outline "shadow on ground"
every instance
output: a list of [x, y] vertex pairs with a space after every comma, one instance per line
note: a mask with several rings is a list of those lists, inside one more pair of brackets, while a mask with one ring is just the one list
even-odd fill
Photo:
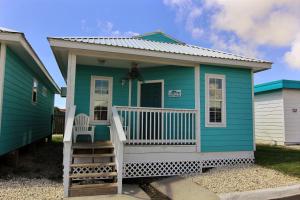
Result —
[[22, 177], [31, 179], [36, 178], [38, 179], [43, 178], [59, 182], [62, 182], [62, 174], [63, 166], [62, 168], [63, 153], [63, 149], [62, 136], [58, 135], [54, 135], [51, 142], [40, 141], [22, 148], [20, 149], [19, 154], [19, 160], [17, 166], [13, 166], [9, 165], [6, 158], [1, 158], [0, 173], [0, 178], [4, 179], [8, 179], [12, 177]]

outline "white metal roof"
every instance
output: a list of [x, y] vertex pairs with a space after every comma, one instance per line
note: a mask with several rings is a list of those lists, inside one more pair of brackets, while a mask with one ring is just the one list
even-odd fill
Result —
[[253, 62], [262, 63], [271, 63], [271, 62], [259, 59], [242, 56], [224, 52], [187, 44], [179, 44], [162, 42], [152, 41], [135, 37], [129, 38], [131, 37], [51, 37], [54, 39], [60, 39], [60, 40], [91, 44], [112, 46], [119, 47], [129, 48], [133, 49], [137, 49], [153, 51], [170, 53], [197, 56], [215, 58], [228, 59], [233, 60]]

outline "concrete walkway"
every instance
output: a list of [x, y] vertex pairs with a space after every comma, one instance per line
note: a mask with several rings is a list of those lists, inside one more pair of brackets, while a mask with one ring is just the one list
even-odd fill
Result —
[[123, 194], [121, 195], [108, 195], [90, 196], [76, 197], [66, 198], [69, 200], [107, 200], [105, 199], [110, 200], [150, 200], [150, 198], [138, 185], [130, 184], [124, 184], [123, 187]]
[[185, 199], [194, 200], [219, 200], [219, 197], [214, 193], [204, 188], [203, 188], [190, 180], [180, 177], [170, 177], [172, 178], [167, 178], [162, 180], [151, 183], [152, 188], [153, 187], [170, 198], [176, 200], [187, 200]]

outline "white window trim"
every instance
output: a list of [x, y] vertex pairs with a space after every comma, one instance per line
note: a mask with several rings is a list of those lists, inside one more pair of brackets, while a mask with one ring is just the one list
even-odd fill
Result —
[[[32, 96], [31, 101], [34, 106], [35, 105], [37, 104], [38, 100], [38, 91], [39, 83], [37, 79], [35, 78], [33, 78], [33, 80], [32, 85], [33, 83], [32, 88], [32, 94], [31, 98]], [[35, 81], [37, 83], [36, 94], [36, 101], [33, 101], [33, 96], [34, 90], [33, 92], [34, 86]]]
[[[99, 125], [108, 125], [110, 120], [112, 103], [112, 93], [113, 83], [113, 79], [112, 77], [98, 76], [91, 76], [90, 93], [90, 120], [92, 124]], [[109, 83], [109, 94], [108, 105], [107, 120], [94, 120], [94, 104], [93, 99], [94, 99], [95, 81], [98, 80], [107, 80]]]
[[[226, 127], [227, 125], [226, 103], [226, 79], [225, 75], [215, 74], [205, 74], [205, 126], [208, 127]], [[209, 98], [209, 80], [210, 78], [214, 78], [221, 79], [222, 81], [222, 122], [209, 122], [209, 109], [210, 105]]]
[[164, 108], [164, 80], [162, 79], [160, 80], [152, 80], [138, 81], [137, 90], [137, 106], [140, 107], [141, 99], [141, 84], [146, 83], [161, 83], [161, 92], [162, 90], [161, 103], [162, 103], [161, 107]]

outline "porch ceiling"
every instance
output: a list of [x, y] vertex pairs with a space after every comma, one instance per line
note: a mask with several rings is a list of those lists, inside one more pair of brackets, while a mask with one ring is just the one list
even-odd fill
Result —
[[[111, 54], [107, 54], [99, 52], [91, 51], [83, 50], [85, 51], [79, 50], [75, 51], [76, 57], [76, 64], [92, 66], [98, 67], [97, 66], [117, 68], [126, 68], [130, 69], [132, 67], [132, 63], [137, 63], [139, 68], [156, 67], [167, 65], [173, 65], [190, 67], [194, 67], [195, 63], [180, 61], [181, 60], [162, 59], [158, 59], [150, 57], [129, 56], [127, 55], [115, 53]], [[52, 47], [53, 52], [65, 80], [67, 79], [67, 75], [68, 57], [69, 50], [64, 48], [60, 48]]]

